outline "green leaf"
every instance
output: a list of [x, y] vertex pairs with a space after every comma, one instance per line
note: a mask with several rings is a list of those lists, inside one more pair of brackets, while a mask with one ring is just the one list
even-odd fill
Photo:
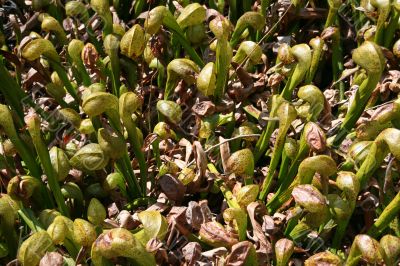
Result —
[[167, 233], [168, 225], [167, 220], [157, 211], [144, 211], [140, 213], [139, 212], [138, 216], [143, 226], [144, 230], [144, 239], [147, 243], [152, 238], [156, 238], [160, 240], [164, 239]]
[[18, 260], [24, 265], [30, 265], [35, 266], [39, 264], [40, 260], [48, 250], [54, 249], [53, 243], [51, 238], [49, 234], [45, 231], [40, 231], [35, 233], [22, 243], [17, 256]]

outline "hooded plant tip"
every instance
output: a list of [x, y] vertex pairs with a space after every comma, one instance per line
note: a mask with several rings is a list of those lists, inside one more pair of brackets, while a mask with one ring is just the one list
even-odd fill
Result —
[[373, 74], [382, 72], [385, 64], [385, 60], [380, 47], [376, 44], [369, 41], [365, 41], [361, 46], [357, 48], [353, 51], [352, 58], [355, 62], [369, 73]]
[[123, 36], [120, 42], [120, 49], [122, 54], [130, 58], [134, 59], [138, 57], [143, 53], [145, 46], [145, 34], [143, 29], [140, 25], [136, 24], [126, 32]]
[[39, 38], [41, 39], [34, 39], [28, 42], [22, 49], [21, 53], [24, 58], [30, 61], [33, 61], [37, 59], [42, 55], [57, 62], [59, 61], [59, 56], [53, 45], [49, 40], [43, 39]]
[[177, 22], [182, 29], [191, 26], [197, 25], [203, 22], [206, 18], [206, 10], [204, 7], [197, 3], [193, 3], [188, 5], [182, 10], [182, 11], [177, 19]]
[[118, 99], [116, 96], [109, 93], [103, 92], [93, 92], [83, 101], [82, 106], [83, 109], [86, 114], [91, 117], [97, 116], [108, 110], [118, 110]]
[[176, 124], [180, 122], [182, 118], [182, 110], [180, 106], [174, 102], [165, 100], [159, 100], [157, 104], [157, 110], [172, 123]]
[[230, 156], [226, 164], [228, 173], [233, 173], [239, 176], [246, 177], [251, 177], [253, 176], [254, 168], [254, 157], [252, 151], [249, 149], [244, 149], [237, 151]]

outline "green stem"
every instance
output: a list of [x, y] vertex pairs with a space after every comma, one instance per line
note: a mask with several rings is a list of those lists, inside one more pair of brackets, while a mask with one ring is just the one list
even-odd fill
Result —
[[399, 25], [399, 23], [400, 13], [394, 9], [392, 9], [392, 13], [390, 21], [386, 29], [384, 39], [384, 47], [390, 49], [392, 45], [394, 37], [395, 37], [395, 33]]
[[397, 216], [400, 211], [400, 193], [398, 193], [384, 210], [372, 226], [368, 231], [368, 235], [372, 237], [377, 238], [382, 232], [385, 228], [389, 226], [390, 222]]
[[387, 7], [379, 9], [379, 15], [376, 27], [376, 30], [374, 40], [376, 44], [381, 45], [382, 45], [384, 35], [383, 37], [383, 35], [385, 30], [385, 26], [386, 20], [387, 19], [389, 15], [390, 9], [391, 8]]
[[122, 72], [125, 72], [125, 77], [130, 88], [134, 89], [136, 87], [138, 80], [138, 67], [137, 63], [130, 59], [125, 57], [121, 57], [123, 58], [120, 58], [120, 63]]
[[50, 62], [51, 66], [57, 73], [64, 85], [66, 89], [71, 95], [74, 99], [76, 102], [74, 105], [74, 109], [78, 110], [78, 106], [77, 105], [79, 104], [80, 100], [77, 94], [76, 90], [71, 83], [69, 79], [67, 74], [62, 66], [57, 62], [48, 58], [49, 62]]
[[29, 170], [31, 175], [39, 179], [41, 175], [41, 171], [39, 166], [35, 159], [36, 158], [36, 154], [29, 149], [24, 142], [20, 139], [18, 135], [14, 136], [9, 136], [9, 137], [11, 141], [15, 146], [19, 154], [25, 163]]
[[[332, 241], [332, 247], [337, 249], [340, 248], [341, 242], [347, 230], [347, 227], [350, 220], [350, 218], [347, 219], [339, 221], [337, 225], [334, 237]], [[353, 213], [354, 209], [353, 207], [351, 210], [351, 213]]]
[[174, 35], [175, 39], [176, 38], [186, 51], [194, 62], [202, 68], [204, 67], [204, 63], [202, 59], [197, 53], [193, 47], [190, 43], [185, 37], [185, 35], [183, 31], [180, 27], [175, 20], [171, 13], [169, 17], [168, 14], [164, 19], [164, 23], [171, 31]]
[[134, 18], [137, 18], [142, 12], [146, 2], [145, 0], [139, 0], [135, 2], [134, 7]]
[[291, 123], [296, 117], [296, 112], [294, 108], [287, 102], [283, 102], [278, 111], [279, 121], [280, 119], [280, 124], [277, 137], [275, 142], [273, 154], [272, 154], [267, 176], [264, 180], [259, 198], [260, 200], [264, 201], [270, 189], [275, 171], [276, 170], [281, 157], [282, 152], [284, 148], [285, 141], [287, 133], [290, 127]]
[[264, 17], [265, 19], [266, 15], [266, 11], [268, 8], [270, 4], [270, 0], [261, 0], [261, 13]]
[[237, 20], [238, 15], [237, 12], [237, 0], [230, 0], [229, 3], [229, 20], [233, 23], [235, 24]]
[[310, 69], [306, 76], [305, 81], [306, 84], [310, 84], [313, 80], [315, 75], [318, 68], [319, 62], [321, 58], [324, 43], [321, 38], [321, 41], [320, 39], [321, 44], [313, 50], [312, 56], [312, 60], [311, 64]]
[[159, 169], [161, 167], [162, 161], [161, 163], [160, 152], [159, 146], [160, 140], [159, 142], [158, 136], [157, 138], [152, 144], [153, 153], [156, 161], [157, 168]]
[[140, 196], [144, 196], [144, 194], [134, 173], [129, 156], [130, 155], [126, 152], [124, 155], [123, 159], [126, 166], [125, 166], [129, 175], [130, 179], [128, 183], [128, 185], [132, 187], [133, 192], [136, 198], [139, 198]]
[[325, 24], [324, 28], [326, 29], [327, 28], [333, 25], [336, 19], [337, 11], [337, 9], [330, 7], [329, 9], [327, 18]]
[[68, 238], [67, 238], [64, 240], [63, 247], [64, 245], [68, 252], [68, 253], [72, 258], [76, 258], [78, 254], [79, 250], [79, 248], [77, 246], [73, 241]]
[[40, 124], [39, 117], [35, 115], [26, 118], [26, 123], [34, 145], [45, 173], [47, 175], [47, 179], [51, 190], [53, 194], [57, 204], [60, 212], [65, 216], [69, 217], [69, 211], [65, 203], [57, 178], [50, 160], [50, 158], [47, 147], [43, 141], [41, 135], [40, 128]]
[[147, 174], [147, 166], [145, 158], [143, 152], [142, 152], [137, 133], [136, 124], [130, 118], [129, 120], [131, 121], [124, 121], [125, 127], [128, 133], [128, 136], [132, 146], [132, 148], [137, 159], [139, 164], [140, 172], [140, 182], [143, 196], [145, 196], [146, 192]]
[[217, 40], [216, 56], [216, 60], [215, 64], [217, 76], [216, 81], [216, 86], [214, 94], [215, 101], [218, 102], [221, 100], [225, 92], [226, 85], [228, 81], [228, 77], [231, 58], [231, 53], [227, 50], [231, 48], [230, 47], [228, 42], [226, 38], [222, 38]]
[[349, 108], [344, 120], [338, 132], [333, 141], [332, 147], [338, 147], [345, 138], [347, 134], [351, 132], [355, 124], [361, 115], [364, 111], [366, 105], [372, 92], [375, 88], [380, 79], [381, 75], [380, 73], [378, 74], [369, 74], [366, 80], [364, 80], [357, 91], [353, 101]]
[[18, 127], [22, 127], [24, 114], [23, 109], [20, 101], [26, 98], [21, 97], [20, 93], [18, 93], [21, 89], [13, 78], [11, 77], [4, 64], [3, 56], [0, 56], [0, 90], [2, 94], [5, 98], [7, 102], [12, 108], [18, 116], [17, 125]]
[[118, 54], [115, 54], [113, 53], [109, 55], [111, 66], [111, 76], [113, 91], [115, 93], [112, 93], [118, 97], [119, 97], [120, 93], [119, 94], [120, 84], [120, 78], [119, 80], [120, 74], [120, 67]]
[[244, 13], [250, 11], [251, 11], [252, 1], [250, 0], [242, 0], [242, 12]]
[[288, 173], [290, 161], [290, 159], [287, 155], [285, 151], [286, 150], [283, 150], [282, 155], [282, 159], [281, 163], [277, 180], [278, 180], [278, 183], [282, 184], [283, 180], [284, 180]]
[[80, 61], [76, 62], [76, 66], [82, 79], [83, 85], [87, 87], [91, 85], [92, 84], [91, 79], [82, 61], [83, 60], [78, 60]]
[[19, 211], [18, 209], [18, 214], [29, 228], [30, 228], [32, 232], [36, 232], [43, 231], [45, 230], [38, 220], [36, 218], [32, 210], [24, 207], [22, 207]]
[[238, 204], [234, 198], [233, 194], [226, 185], [225, 185], [223, 180], [221, 179], [217, 179], [214, 181], [221, 191], [230, 208], [236, 208], [240, 209], [240, 205]]
[[[267, 126], [263, 131], [260, 137], [257, 142], [253, 153], [255, 162], [256, 162], [263, 156], [267, 149], [269, 144], [270, 138], [275, 128], [276, 122], [276, 120], [269, 120]], [[272, 100], [272, 105], [270, 114], [269, 118], [275, 118], [277, 114], [277, 110], [281, 99], [280, 100], [279, 96], [275, 96]]]

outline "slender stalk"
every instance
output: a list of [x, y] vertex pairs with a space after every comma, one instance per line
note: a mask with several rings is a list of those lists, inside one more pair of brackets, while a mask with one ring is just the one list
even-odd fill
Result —
[[125, 166], [129, 174], [130, 178], [128, 185], [133, 188], [132, 189], [133, 192], [137, 199], [141, 194], [142, 197], [146, 196], [145, 195], [143, 191], [142, 191], [138, 181], [135, 174], [134, 173], [129, 156], [130, 155], [126, 152], [123, 157], [124, 163], [125, 161]]
[[306, 184], [310, 184], [315, 173], [319, 173], [324, 176], [332, 176], [336, 171], [336, 164], [331, 157], [324, 155], [317, 155], [303, 160], [300, 164], [297, 177], [293, 181], [289, 187], [277, 196], [277, 200], [272, 203], [271, 200], [267, 205], [267, 207], [270, 212], [274, 212], [278, 208], [285, 202], [290, 199], [292, 191], [297, 185]]
[[236, 23], [238, 15], [237, 5], [237, 3], [238, 5], [237, 0], [230, 0], [229, 3], [229, 19], [232, 23]]
[[13, 107], [13, 109], [17, 115], [18, 116], [17, 125], [18, 127], [22, 127], [23, 123], [23, 118], [24, 114], [21, 102], [24, 98], [19, 96], [17, 92], [21, 90], [16, 82], [10, 75], [5, 66], [5, 64], [4, 60], [2, 56], [0, 56], [0, 90], [2, 94], [5, 98], [9, 105]]
[[134, 8], [134, 17], [137, 18], [142, 12], [146, 2], [145, 0], [137, 0], [139, 1], [135, 1]]
[[129, 120], [128, 119], [124, 120], [125, 129], [127, 130], [129, 139], [132, 145], [132, 148], [137, 159], [139, 164], [140, 172], [140, 177], [141, 175], [140, 182], [143, 196], [144, 195], [146, 194], [147, 174], [147, 166], [146, 161], [139, 142], [138, 139], [137, 130], [135, 122], [131, 119]]
[[64, 69], [59, 62], [57, 62], [49, 58], [48, 59], [52, 68], [55, 70], [62, 81], [66, 89], [71, 95], [74, 99], [76, 102], [74, 105], [74, 109], [78, 110], [77, 104], [79, 104], [80, 100], [77, 94], [76, 90], [71, 83], [69, 79], [67, 74]]
[[39, 157], [40, 161], [47, 176], [48, 182], [55, 199], [58, 206], [59, 211], [65, 216], [69, 217], [69, 211], [65, 203], [57, 178], [50, 160], [50, 158], [47, 147], [43, 141], [41, 136], [40, 127], [40, 122], [39, 118], [36, 114], [32, 114], [25, 117], [25, 121], [27, 125], [28, 130], [32, 138], [32, 141], [35, 147]]
[[121, 173], [124, 178], [126, 183], [127, 183], [128, 187], [130, 193], [128, 195], [133, 199], [139, 198], [142, 194], [140, 190], [140, 187], [132, 168], [130, 164], [129, 156], [127, 152], [126, 154], [124, 154], [122, 158], [117, 160], [116, 164]]
[[269, 6], [271, 1], [269, 0], [261, 0], [261, 13], [265, 19], [266, 16], [266, 12]]
[[172, 14], [168, 13], [170, 14], [165, 15], [165, 17], [163, 21], [163, 24], [168, 27], [185, 50], [189, 55], [194, 62], [201, 67], [204, 67], [204, 63], [202, 59], [197, 53], [193, 47], [188, 40], [187, 40], [183, 31], [178, 24]]
[[343, 71], [344, 70], [343, 59], [343, 54], [340, 36], [340, 32], [339, 30], [334, 33], [334, 34], [332, 38], [332, 68], [333, 80], [336, 84], [334, 85], [339, 88], [339, 97], [340, 101], [344, 100], [345, 96], [345, 85], [343, 81], [338, 81], [340, 75]]
[[158, 137], [157, 137], [152, 144], [153, 153], [156, 161], [157, 168], [159, 169], [162, 163], [161, 161], [160, 154], [159, 144], [160, 142]]
[[120, 45], [120, 41], [118, 37], [114, 34], [108, 34], [104, 39], [104, 45], [105, 51], [109, 57], [110, 61], [111, 75], [112, 86], [113, 90], [113, 94], [119, 97], [120, 81], [120, 73], [119, 56], [118, 54]]
[[278, 111], [278, 115], [280, 124], [278, 134], [275, 142], [273, 154], [272, 154], [267, 176], [265, 177], [260, 195], [260, 200], [264, 201], [270, 189], [270, 188], [274, 174], [280, 160], [282, 152], [284, 147], [286, 136], [292, 122], [296, 118], [297, 114], [295, 108], [287, 102], [283, 102], [280, 106]]
[[399, 21], [400, 15], [399, 11], [398, 11], [393, 8], [392, 11], [392, 13], [390, 21], [386, 28], [384, 36], [384, 39], [383, 46], [389, 49], [391, 48], [395, 34], [395, 33], [399, 26]]
[[18, 209], [18, 214], [29, 228], [30, 228], [32, 232], [35, 232], [44, 231], [44, 228], [36, 218], [32, 210], [24, 207], [19, 210]]
[[279, 206], [281, 204], [280, 199], [280, 195], [288, 188], [296, 174], [298, 170], [299, 166], [303, 159], [307, 156], [309, 149], [309, 148], [305, 143], [302, 145], [300, 145], [299, 151], [292, 163], [286, 175], [284, 175], [285, 171], [279, 170], [282, 171], [282, 178], [280, 179], [278, 176], [278, 180], [281, 180], [281, 184], [271, 200], [269, 200], [267, 204], [267, 208], [271, 211], [275, 211]]
[[217, 40], [216, 60], [215, 64], [217, 76], [216, 82], [216, 86], [214, 94], [215, 101], [218, 102], [221, 100], [225, 92], [226, 87], [228, 80], [229, 68], [232, 57], [232, 50], [226, 38], [221, 38]]
[[119, 77], [120, 72], [119, 59], [117, 55], [112, 55], [111, 57], [110, 55], [111, 69], [111, 75], [112, 83], [114, 94], [118, 97], [120, 94], [119, 90], [120, 86], [120, 82]]
[[389, 226], [390, 222], [397, 216], [400, 211], [400, 193], [398, 193], [386, 207], [378, 218], [369, 230], [367, 234], [375, 238], [379, 237], [379, 236], [385, 228]]
[[92, 83], [91, 79], [82, 61], [82, 60], [78, 61], [75, 64], [77, 68], [82, 79], [83, 85], [87, 87], [91, 85]]
[[310, 40], [310, 44], [313, 48], [312, 59], [310, 69], [306, 76], [305, 81], [306, 84], [310, 84], [313, 80], [316, 72], [318, 68], [319, 62], [321, 57], [324, 44], [324, 42], [322, 38], [317, 37]]
[[283, 181], [285, 176], [287, 176], [288, 171], [289, 169], [290, 163], [290, 159], [287, 155], [285, 151], [286, 150], [283, 150], [282, 155], [281, 164], [279, 168], [279, 172], [277, 180], [279, 185]]
[[[229, 207], [234, 208], [239, 208], [240, 210], [240, 206], [234, 198], [233, 194], [226, 185], [225, 185], [223, 180], [221, 179], [216, 179], [214, 182], [220, 189], [223, 195], [229, 206]], [[219, 174], [218, 170], [216, 168], [213, 164], [209, 163], [207, 166], [210, 171], [211, 172], [215, 174]]]
[[[392, 128], [388, 128], [381, 132], [376, 138], [376, 139], [372, 144], [365, 159], [356, 174], [356, 178], [360, 183], [360, 187], [363, 188], [366, 184], [371, 176], [375, 171], [381, 164], [386, 156], [390, 151], [396, 158], [400, 158], [400, 154], [399, 150], [398, 143], [400, 143], [400, 130]], [[340, 222], [337, 227], [335, 235], [333, 241], [333, 247], [338, 248], [345, 233], [350, 219], [350, 215], [349, 218]], [[382, 220], [383, 222], [387, 219], [391, 218], [392, 212], [391, 210], [395, 211], [398, 209], [393, 209], [391, 204], [391, 206], [378, 224], [378, 226], [382, 226]], [[355, 207], [355, 203], [351, 209], [351, 213], [353, 213]], [[373, 231], [373, 233], [379, 233], [374, 231]]]
[[9, 104], [17, 115], [17, 119], [16, 124], [17, 128], [21, 128], [24, 127], [23, 119], [24, 121], [23, 105], [26, 104], [33, 108], [45, 119], [51, 124], [54, 122], [49, 116], [41, 107], [36, 105], [32, 100], [30, 96], [29, 96], [23, 91], [18, 83], [11, 77], [10, 73], [6, 69], [3, 57], [0, 54], [0, 90]]
[[358, 48], [353, 51], [353, 60], [359, 65], [366, 70], [368, 74], [366, 78], [362, 83], [357, 91], [353, 101], [350, 105], [343, 122], [340, 127], [339, 131], [333, 140], [332, 145], [334, 147], [338, 147], [352, 129], [364, 110], [372, 93], [379, 81], [384, 67], [384, 58], [380, 47], [373, 43], [368, 41], [365, 42]]
[[383, 0], [385, 1], [376, 1], [376, 5], [379, 11], [378, 21], [377, 22], [375, 35], [374, 40], [376, 44], [381, 45], [382, 45], [384, 35], [385, 31], [385, 27], [386, 21], [389, 16], [390, 11], [391, 7], [391, 1], [387, 0]]
[[[295, 87], [301, 83], [306, 74], [310, 67], [311, 63], [311, 50], [309, 46], [305, 44], [300, 44], [291, 48], [291, 52], [296, 59], [297, 63], [295, 68], [293, 72], [280, 95], [281, 96], [274, 101], [273, 99], [271, 110], [270, 113], [270, 118], [275, 117], [278, 109], [279, 103], [281, 99], [290, 100], [292, 94]], [[275, 127], [276, 121], [270, 121], [265, 129], [264, 129], [260, 138], [257, 142], [254, 152], [255, 163], [262, 157], [268, 147], [269, 140], [272, 134]]]

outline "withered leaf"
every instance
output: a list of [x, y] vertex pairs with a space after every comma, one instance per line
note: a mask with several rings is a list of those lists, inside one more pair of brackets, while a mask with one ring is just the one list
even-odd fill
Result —
[[252, 202], [247, 206], [247, 210], [249, 215], [253, 230], [253, 236], [258, 242], [258, 248], [256, 251], [258, 255], [259, 262], [261, 263], [265, 263], [269, 258], [270, 254], [272, 254], [272, 246], [271, 244], [266, 237], [266, 236], [263, 231], [261, 226], [256, 219], [256, 212], [257, 208], [264, 209], [265, 211], [265, 207], [260, 204], [262, 203], [256, 202]]
[[[228, 171], [227, 170], [227, 163], [229, 156], [230, 158], [230, 153], [229, 144], [230, 143], [226, 142], [221, 145], [220, 146], [220, 150], [221, 160], [224, 172]], [[224, 142], [225, 139], [224, 138], [220, 136], [219, 139], [219, 143]]]
[[186, 211], [186, 220], [188, 224], [192, 226], [195, 230], [200, 230], [201, 225], [203, 222], [203, 216], [202, 211], [200, 206], [197, 202], [193, 201], [190, 201], [188, 205], [188, 207]]
[[62, 266], [64, 265], [64, 261], [62, 255], [57, 252], [46, 252], [46, 253], [42, 258], [40, 261], [39, 266], [46, 266], [50, 265], [55, 266]]
[[299, 185], [293, 189], [292, 194], [296, 202], [296, 203], [313, 213], [318, 213], [324, 210], [327, 206], [326, 199], [313, 185], [307, 185], [309, 184], [305, 185]]
[[199, 116], [207, 116], [213, 114], [215, 111], [215, 105], [213, 102], [209, 101], [202, 101], [193, 105], [192, 110], [193, 112]]
[[159, 182], [161, 189], [166, 195], [170, 200], [177, 201], [182, 201], [185, 193], [186, 192], [186, 188], [179, 179], [167, 174], [168, 175], [163, 175], [159, 180]]
[[228, 256], [226, 260], [226, 264], [224, 265], [231, 266], [239, 266], [244, 265], [249, 266], [253, 266], [259, 265], [258, 262], [256, 251], [253, 244], [251, 242], [247, 241], [242, 241], [232, 246], [232, 250], [230, 254]]
[[238, 242], [238, 240], [237, 239], [232, 237], [225, 229], [222, 225], [217, 222], [214, 221], [212, 222], [203, 223], [200, 229], [199, 234], [202, 240], [206, 242], [208, 244], [214, 247], [226, 247], [228, 248], [232, 246]]
[[182, 248], [182, 252], [185, 260], [188, 266], [193, 266], [195, 265], [197, 261], [199, 261], [201, 257], [201, 253], [202, 249], [199, 243], [195, 242], [190, 242]]
[[305, 266], [337, 266], [342, 265], [342, 262], [340, 258], [332, 253], [327, 251], [325, 251], [316, 254], [312, 256], [305, 261]]
[[196, 162], [197, 168], [199, 169], [201, 178], [204, 177], [205, 173], [207, 169], [207, 157], [205, 152], [202, 147], [201, 143], [197, 141], [194, 141], [193, 145], [194, 147]]
[[210, 209], [208, 205], [208, 201], [207, 200], [203, 200], [199, 202], [200, 207], [201, 207], [203, 218], [203, 223], [208, 222], [212, 220], [212, 214]]
[[311, 150], [312, 150], [319, 153], [323, 152], [326, 148], [326, 140], [324, 132], [322, 130], [317, 124], [313, 123], [309, 123], [309, 126], [307, 127], [308, 131], [306, 133], [306, 140]]

